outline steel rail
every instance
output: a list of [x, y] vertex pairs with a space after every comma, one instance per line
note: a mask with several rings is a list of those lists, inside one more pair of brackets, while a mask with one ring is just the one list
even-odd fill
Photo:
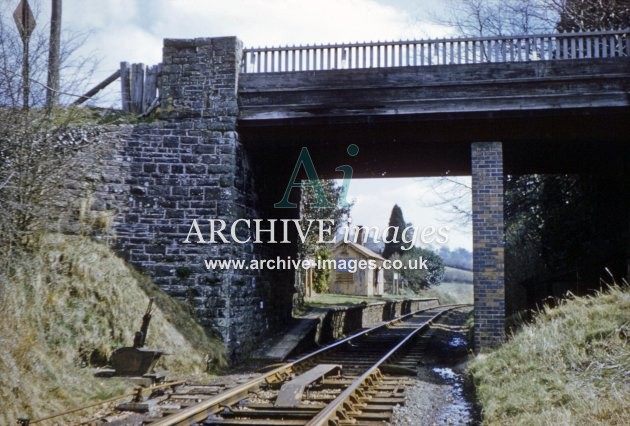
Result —
[[364, 330], [319, 349], [285, 365], [279, 367], [257, 378], [253, 379], [234, 388], [184, 410], [152, 423], [152, 426], [169, 426], [183, 424], [189, 424], [195, 421], [200, 421], [204, 419], [214, 412], [221, 405], [228, 404], [233, 401], [237, 401], [250, 390], [255, 388], [273, 378], [289, 374], [295, 366], [322, 353], [323, 353], [360, 337], [389, 326], [416, 314], [432, 309], [437, 307], [429, 307], [404, 315], [372, 328]]
[[27, 424], [32, 425], [56, 418], [64, 416], [98, 406], [108, 404], [124, 398], [136, 396], [140, 393], [147, 391], [153, 391], [159, 389], [177, 386], [185, 384], [185, 381], [175, 381], [158, 385], [138, 388], [133, 392], [110, 398], [106, 400], [100, 401], [74, 408], [58, 413], [34, 420], [29, 420]]
[[449, 305], [429, 319], [424, 322], [421, 326], [416, 328], [410, 333], [399, 343], [386, 354], [382, 357], [368, 370], [364, 373], [321, 411], [310, 421], [305, 426], [312, 426], [335, 425], [335, 421], [341, 419], [335, 419], [338, 415], [346, 410], [344, 406], [353, 398], [358, 399], [357, 393], [363, 384], [379, 372], [379, 367], [393, 355], [409, 342], [416, 335], [427, 328], [438, 318], [447, 312], [468, 305]]
[[[360, 337], [402, 321], [410, 317], [423, 312], [439, 308], [447, 308], [440, 312], [445, 312], [449, 308], [453, 309], [470, 305], [447, 305], [424, 308], [404, 315], [375, 327], [356, 333], [348, 337], [306, 355], [296, 360], [249, 381], [200, 403], [151, 423], [152, 426], [162, 426], [187, 425], [205, 420], [208, 416], [217, 412], [224, 406], [234, 403], [246, 396], [249, 391], [256, 388], [270, 379], [277, 377], [286, 376], [292, 372], [293, 367], [307, 360]], [[421, 328], [425, 328], [424, 324]]]

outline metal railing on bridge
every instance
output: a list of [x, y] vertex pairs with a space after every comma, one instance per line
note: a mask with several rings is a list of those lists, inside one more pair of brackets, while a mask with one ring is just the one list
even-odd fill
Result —
[[521, 62], [544, 60], [560, 60], [630, 56], [630, 29], [623, 30], [588, 32], [575, 32], [522, 36], [459, 38], [338, 44], [253, 48], [245, 48], [241, 72], [246, 73], [257, 73], [309, 71], [439, 65]]

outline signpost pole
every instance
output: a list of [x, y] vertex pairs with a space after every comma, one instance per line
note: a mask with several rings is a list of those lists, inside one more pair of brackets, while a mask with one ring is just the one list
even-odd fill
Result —
[[23, 65], [22, 69], [23, 89], [23, 109], [29, 109], [30, 87], [30, 75], [29, 52], [30, 36], [23, 37]]
[[32, 11], [27, 0], [21, 0], [14, 13], [14, 19], [22, 40], [23, 44], [22, 78], [23, 82], [23, 109], [29, 109], [30, 87], [30, 76], [29, 49], [30, 37], [36, 25]]

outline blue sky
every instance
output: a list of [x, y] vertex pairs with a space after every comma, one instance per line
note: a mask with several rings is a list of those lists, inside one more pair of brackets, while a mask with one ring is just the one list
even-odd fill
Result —
[[[90, 86], [98, 83], [117, 69], [121, 61], [155, 64], [161, 61], [162, 39], [225, 36], [235, 35], [241, 39], [247, 47], [312, 43], [390, 40], [451, 36], [451, 29], [431, 22], [430, 16], [443, 12], [449, 0], [63, 0], [63, 29], [76, 32], [90, 32], [78, 53], [87, 56], [96, 55], [100, 60]], [[439, 209], [427, 207], [432, 195], [425, 180], [411, 179], [403, 181], [387, 179], [383, 180], [352, 180], [348, 198], [356, 200], [352, 215], [356, 224], [385, 227], [392, 207], [396, 202], [400, 205], [407, 220], [417, 226], [442, 226], [444, 214]], [[449, 246], [471, 249], [470, 231], [451, 229]], [[118, 106], [119, 88], [114, 84], [101, 99], [101, 106]], [[40, 21], [43, 25], [49, 14], [49, 0], [30, 0], [33, 8], [41, 10]], [[19, 0], [0, 0], [2, 7], [15, 8]]]

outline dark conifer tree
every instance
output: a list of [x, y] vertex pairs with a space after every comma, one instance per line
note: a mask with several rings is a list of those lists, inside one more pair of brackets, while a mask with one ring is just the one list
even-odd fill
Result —
[[403, 243], [401, 237], [406, 225], [401, 208], [396, 204], [392, 209], [389, 221], [388, 228], [387, 237], [383, 252], [383, 257], [390, 258], [395, 253], [401, 254]]

